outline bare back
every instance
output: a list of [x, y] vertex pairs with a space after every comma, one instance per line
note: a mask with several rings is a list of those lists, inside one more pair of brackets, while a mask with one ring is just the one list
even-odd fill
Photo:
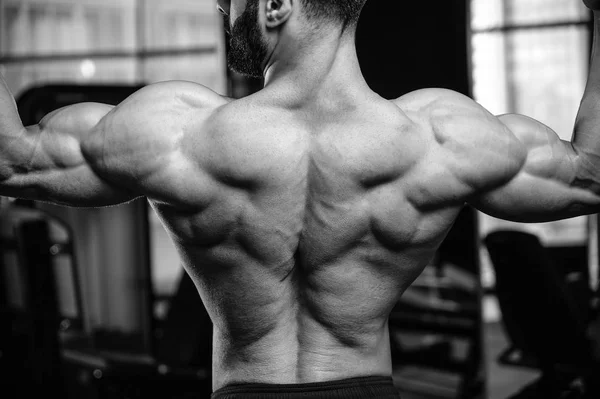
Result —
[[201, 140], [185, 146], [195, 152], [209, 188], [204, 194], [202, 209], [186, 211], [158, 202], [152, 203], [172, 235], [214, 323], [214, 389], [236, 382], [301, 383], [370, 375], [391, 375], [391, 364], [387, 320], [390, 312], [404, 291], [423, 269], [447, 233], [460, 207], [423, 210], [409, 196], [419, 181], [413, 167], [428, 145], [425, 133], [394, 104], [383, 100], [334, 110], [302, 112], [271, 106], [256, 95], [219, 107], [205, 122]]

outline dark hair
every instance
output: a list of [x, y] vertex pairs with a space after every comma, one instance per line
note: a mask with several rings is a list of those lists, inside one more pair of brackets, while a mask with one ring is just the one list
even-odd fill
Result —
[[358, 21], [362, 9], [367, 0], [300, 0], [309, 18], [323, 18], [335, 21], [341, 23], [345, 29], [348, 26], [355, 25]]

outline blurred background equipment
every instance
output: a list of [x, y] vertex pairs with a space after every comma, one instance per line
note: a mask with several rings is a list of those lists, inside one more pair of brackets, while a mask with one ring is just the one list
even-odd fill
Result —
[[588, 336], [588, 329], [597, 311], [593, 305], [592, 291], [587, 283], [589, 279], [581, 278], [572, 270], [564, 270], [560, 262], [556, 262], [549, 250], [542, 245], [538, 237], [531, 233], [515, 230], [497, 230], [487, 235], [484, 241], [494, 268], [496, 278], [495, 291], [502, 315], [502, 324], [509, 343], [497, 360], [504, 365], [521, 367], [539, 371], [540, 377], [527, 387], [517, 396], [526, 398], [534, 395], [547, 398], [561, 397], [573, 389], [574, 384], [578, 385], [577, 390], [591, 398], [599, 394], [596, 378], [600, 373], [600, 358], [594, 355], [592, 338]]

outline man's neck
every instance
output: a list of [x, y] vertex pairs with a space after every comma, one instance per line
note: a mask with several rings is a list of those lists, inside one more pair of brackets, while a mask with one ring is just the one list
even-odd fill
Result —
[[353, 34], [349, 33], [342, 35], [332, 33], [314, 40], [310, 44], [293, 42], [284, 38], [278, 44], [273, 52], [265, 69], [265, 90], [281, 100], [291, 106], [302, 106], [308, 103], [320, 102], [340, 103], [353, 98], [370, 90], [362, 75], [357, 55]]

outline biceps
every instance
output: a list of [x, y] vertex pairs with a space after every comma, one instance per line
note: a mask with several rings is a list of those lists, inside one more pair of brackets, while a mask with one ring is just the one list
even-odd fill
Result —
[[12, 168], [12, 175], [2, 183], [2, 195], [32, 199], [76, 206], [96, 206], [111, 205], [125, 201], [133, 196], [106, 182], [94, 172], [82, 151], [82, 142], [86, 140], [90, 134], [94, 134], [94, 128], [99, 122], [113, 107], [102, 104], [82, 103], [55, 111], [43, 119], [39, 124], [26, 128], [21, 137], [9, 146], [9, 157]]
[[480, 210], [495, 217], [522, 222], [541, 222], [561, 219], [596, 212], [600, 199], [589, 190], [578, 186], [577, 171], [578, 157], [570, 142], [563, 141], [548, 127], [532, 119], [516, 115], [511, 115], [500, 118], [524, 144], [527, 149], [526, 162], [518, 173], [506, 184], [477, 196], [473, 203]]
[[24, 133], [11, 150], [15, 170], [28, 173], [74, 167], [86, 163], [81, 149], [82, 144], [93, 133], [94, 129], [113, 107], [108, 105], [92, 103], [82, 103], [59, 109], [49, 114], [37, 125], [27, 127]]

